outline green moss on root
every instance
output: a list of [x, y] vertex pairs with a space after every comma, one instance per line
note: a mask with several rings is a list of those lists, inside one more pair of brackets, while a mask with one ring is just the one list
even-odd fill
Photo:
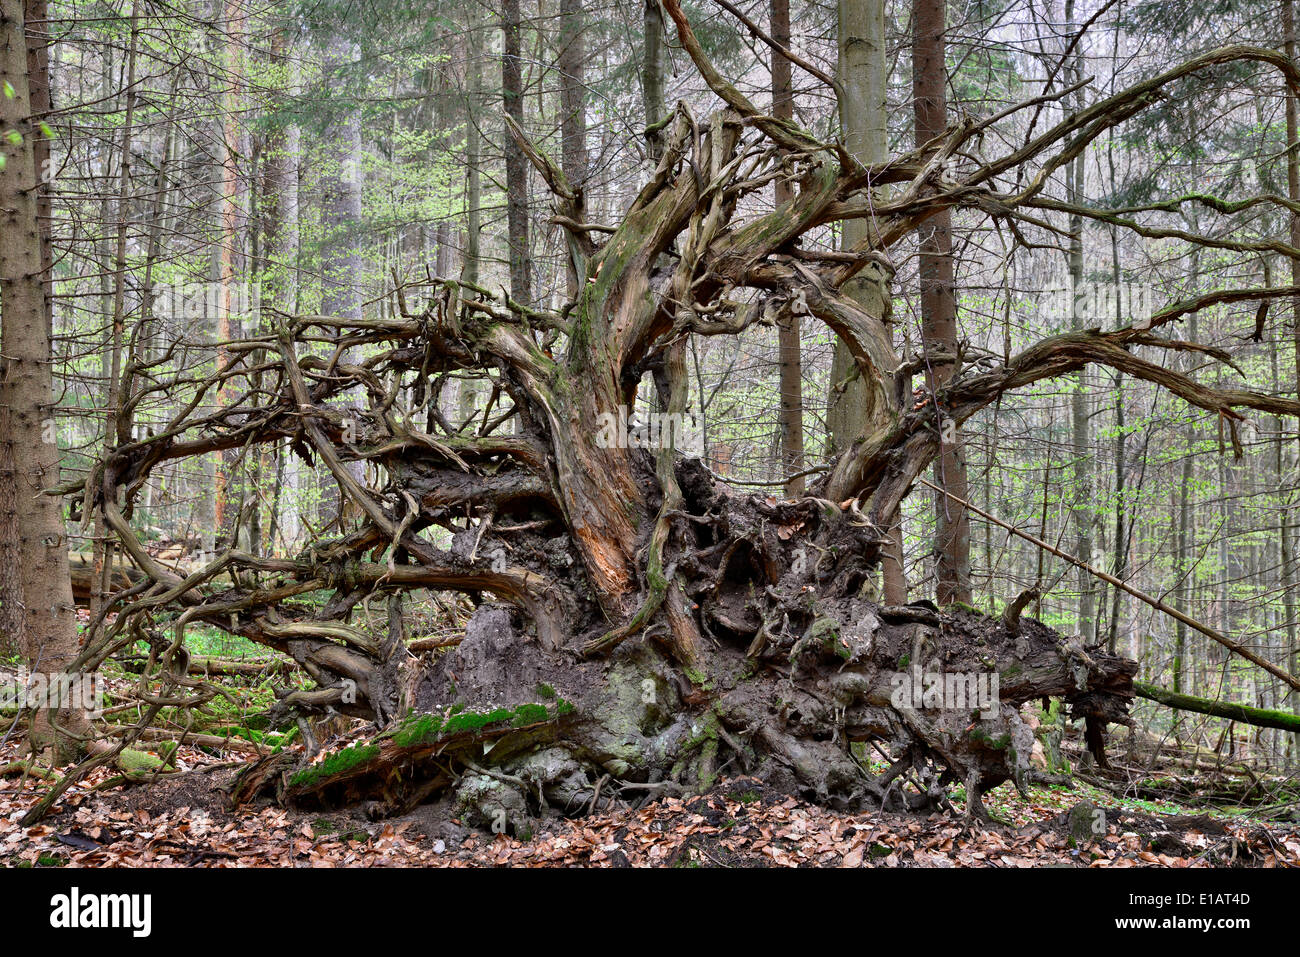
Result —
[[452, 705], [444, 716], [433, 712], [409, 715], [391, 735], [396, 746], [407, 749], [436, 744], [456, 734], [475, 734], [495, 726], [519, 728], [552, 720], [575, 711], [573, 705], [550, 689], [555, 699], [548, 704], [526, 703], [512, 708], [498, 707], [483, 711], [466, 708], [463, 704]]
[[371, 760], [379, 754], [379, 747], [373, 743], [348, 747], [317, 764], [295, 773], [290, 779], [290, 785], [294, 787], [308, 786], [324, 779], [342, 774]]
[[1011, 735], [1007, 732], [994, 739], [984, 728], [977, 727], [971, 730], [970, 735], [971, 740], [978, 741], [995, 750], [1001, 750], [1006, 748], [1011, 742]]
[[164, 766], [164, 760], [156, 755], [133, 749], [127, 748], [122, 750], [116, 759], [117, 768], [127, 774], [137, 774], [161, 770]]

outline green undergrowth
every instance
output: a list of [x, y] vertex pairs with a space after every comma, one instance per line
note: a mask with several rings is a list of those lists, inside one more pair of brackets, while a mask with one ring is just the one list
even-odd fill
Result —
[[271, 731], [239, 725], [223, 725], [207, 729], [204, 733], [222, 737], [236, 738], [260, 745], [276, 747], [282, 744], [290, 736], [286, 733], [275, 731]]

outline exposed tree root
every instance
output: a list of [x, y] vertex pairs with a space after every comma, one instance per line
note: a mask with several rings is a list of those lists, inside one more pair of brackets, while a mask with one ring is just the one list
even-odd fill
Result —
[[[574, 635], [569, 648], [550, 649], [529, 633], [524, 619], [510, 605], [481, 605], [459, 646], [436, 659], [414, 683], [412, 715], [389, 725], [381, 734], [301, 770], [282, 754], [250, 767], [237, 794], [241, 801], [272, 786], [283, 801], [329, 805], [369, 800], [376, 815], [400, 814], [415, 803], [447, 790], [480, 825], [521, 828], [544, 807], [575, 814], [593, 806], [603, 785], [607, 794], [661, 787], [685, 790], [708, 788], [723, 769], [756, 774], [778, 788], [833, 806], [930, 807], [942, 802], [943, 784], [964, 783], [972, 815], [982, 813], [978, 795], [1005, 780], [1026, 784], [1034, 732], [1019, 718], [1019, 705], [1048, 696], [1064, 698], [1072, 716], [1100, 725], [1125, 721], [1135, 663], [1071, 646], [1037, 621], [1023, 619], [1014, 635], [1003, 621], [958, 608], [942, 612], [925, 605], [884, 608], [861, 595], [863, 579], [838, 562], [798, 561], [800, 540], [782, 535], [792, 524], [803, 524], [811, 542], [824, 530], [837, 540], [845, 520], [817, 505], [772, 505], [752, 499], [727, 504], [700, 527], [727, 528], [725, 539], [698, 542], [688, 591], [707, 627], [703, 672], [693, 672], [674, 662], [665, 637], [621, 644], [605, 659], [575, 658], [584, 636]], [[886, 772], [872, 774], [852, 745], [873, 741], [896, 760]], [[918, 683], [916, 702], [898, 692], [904, 680]], [[937, 700], [925, 696], [926, 676], [938, 676]], [[976, 689], [990, 689], [996, 675], [997, 698], [980, 702]]]

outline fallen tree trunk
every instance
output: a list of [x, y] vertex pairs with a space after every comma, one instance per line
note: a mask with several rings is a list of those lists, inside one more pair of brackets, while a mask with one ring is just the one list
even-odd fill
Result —
[[[286, 675], [297, 667], [293, 662], [280, 659], [256, 660], [233, 660], [214, 658], [190, 658], [187, 665], [187, 674], [197, 676], [220, 677], [241, 677], [254, 678]], [[142, 657], [119, 662], [125, 671], [140, 674], [148, 662]]]
[[[79, 607], [88, 607], [93, 593], [99, 583], [99, 575], [96, 571], [92, 560], [84, 555], [74, 553], [69, 555], [69, 569], [74, 601]], [[114, 591], [124, 589], [147, 580], [145, 575], [135, 568], [115, 564], [112, 569], [109, 585], [110, 591]]]
[[1174, 709], [1204, 714], [1254, 726], [1300, 733], [1300, 717], [1285, 711], [1264, 709], [1234, 703], [1217, 701], [1174, 692], [1154, 685], [1133, 681], [1133, 690], [1136, 695]]
[[197, 675], [235, 677], [263, 677], [287, 674], [296, 667], [292, 662], [278, 659], [242, 661], [212, 658], [192, 658], [189, 662], [187, 670], [188, 674]]
[[[163, 729], [148, 728], [140, 732], [135, 739], [140, 742], [157, 743], [184, 743], [192, 747], [204, 747], [239, 752], [259, 756], [265, 755], [268, 749], [254, 742], [230, 735], [216, 735], [203, 733], [174, 731]], [[109, 735], [119, 736], [129, 734], [134, 729], [124, 726], [114, 726], [109, 729]]]

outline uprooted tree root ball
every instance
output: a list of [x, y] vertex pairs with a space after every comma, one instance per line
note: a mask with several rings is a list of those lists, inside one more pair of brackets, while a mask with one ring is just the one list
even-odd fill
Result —
[[[762, 113], [716, 73], [675, 1], [665, 2], [685, 49], [726, 108], [700, 121], [682, 103], [657, 130], [661, 158], [617, 226], [591, 224], [582, 192], [513, 125], [512, 134], [551, 188], [579, 291], [559, 309], [536, 308], [477, 285], [447, 280], [395, 281], [393, 313], [359, 320], [275, 311], [264, 333], [226, 344], [214, 374], [175, 385], [190, 397], [187, 407], [156, 434], [114, 447], [90, 474], [80, 508], [101, 518], [143, 575], [105, 605], [119, 613], [76, 664], [92, 668], [126, 644], [145, 639], [164, 657], [177, 653], [187, 624], [205, 622], [288, 655], [315, 683], [284, 694], [275, 710], [285, 720], [333, 711], [373, 721], [369, 739], [301, 766], [282, 752], [247, 770], [235, 792], [242, 799], [272, 788], [285, 800], [326, 805], [366, 799], [387, 815], [449, 790], [473, 819], [520, 828], [543, 805], [575, 813], [613, 797], [706, 787], [722, 773], [752, 773], [781, 788], [841, 807], [941, 805], [947, 785], [961, 783], [977, 815], [980, 791], [1009, 779], [1024, 783], [1034, 734], [1017, 712], [1022, 703], [1056, 695], [1086, 724], [1089, 749], [1104, 764], [1106, 724], [1126, 721], [1136, 663], [1081, 646], [1020, 615], [1025, 596], [1006, 595], [1008, 612], [996, 620], [958, 607], [882, 604], [874, 586], [899, 504], [942, 450], [942, 436], [1009, 392], [1098, 363], [1161, 386], [1223, 422], [1235, 447], [1241, 408], [1294, 417], [1300, 402], [1259, 392], [1210, 388], [1147, 357], [1163, 350], [1214, 352], [1158, 333], [1206, 304], [1290, 295], [1288, 288], [1218, 292], [1164, 309], [1137, 326], [1053, 335], [1014, 355], [934, 355], [901, 361], [890, 333], [891, 249], [943, 207], [975, 208], [1013, 227], [1043, 204], [1043, 176], [1003, 193], [998, 181], [1033, 161], [1054, 169], [1188, 75], [1238, 60], [1270, 65], [1300, 83], [1292, 62], [1274, 51], [1239, 46], [1211, 52], [1076, 112], [1006, 157], [979, 159], [984, 126], [966, 121], [911, 152], [867, 168], [843, 148]], [[827, 325], [847, 348], [864, 387], [862, 432], [825, 467], [807, 495], [783, 501], [729, 490], [682, 446], [678, 426], [689, 413], [688, 337], [738, 334], [796, 312]], [[332, 478], [339, 502], [338, 534], [285, 558], [232, 547], [187, 577], [153, 559], [131, 528], [132, 506], [152, 469], [182, 458], [249, 451], [277, 443]], [[455, 649], [416, 660], [406, 646], [405, 595], [424, 590], [465, 594], [477, 609]], [[931, 707], [895, 693], [916, 672], [996, 683], [996, 700]], [[832, 253], [803, 247], [806, 233], [849, 220], [870, 222], [860, 248]], [[443, 389], [469, 378], [488, 396], [467, 422], [449, 421]], [[632, 411], [652, 404], [664, 427], [651, 442], [621, 432]], [[913, 379], [934, 361], [953, 368], [941, 386], [910, 401]], [[798, 187], [778, 208], [741, 202], [781, 180]], [[163, 360], [138, 359], [126, 378], [155, 390]], [[387, 614], [385, 628], [360, 628], [357, 609]]]
[[[1035, 734], [1019, 715], [1020, 703], [1060, 695], [1090, 726], [1125, 720], [1133, 662], [1069, 647], [1038, 622], [1028, 622], [1012, 637], [1005, 624], [968, 611], [942, 615], [925, 606], [884, 607], [856, 596], [820, 598], [804, 578], [788, 576], [766, 590], [770, 628], [755, 655], [752, 637], [722, 630], [705, 657], [704, 671], [687, 672], [658, 644], [625, 643], [603, 659], [582, 661], [564, 649], [549, 650], [523, 627], [522, 617], [507, 605], [483, 604], [470, 623], [465, 639], [420, 677], [411, 712], [368, 741], [351, 745], [302, 770], [288, 754], [269, 757], [245, 771], [235, 797], [245, 801], [265, 787], [294, 804], [330, 808], [369, 799], [373, 817], [398, 815], [436, 794], [449, 790], [470, 822], [526, 834], [530, 819], [547, 807], [570, 815], [593, 809], [604, 799], [708, 789], [724, 771], [754, 774], [779, 789], [839, 808], [921, 809], [943, 805], [945, 783], [964, 783], [970, 813], [981, 814], [980, 793], [1009, 779], [1025, 785]], [[925, 660], [928, 674], [1000, 674], [1000, 704], [982, 710], [973, 693], [967, 710], [897, 707], [899, 676], [914, 674], [908, 662]], [[877, 741], [898, 758], [887, 771], [872, 774], [851, 744]], [[711, 613], [726, 608], [725, 598], [699, 595]]]

